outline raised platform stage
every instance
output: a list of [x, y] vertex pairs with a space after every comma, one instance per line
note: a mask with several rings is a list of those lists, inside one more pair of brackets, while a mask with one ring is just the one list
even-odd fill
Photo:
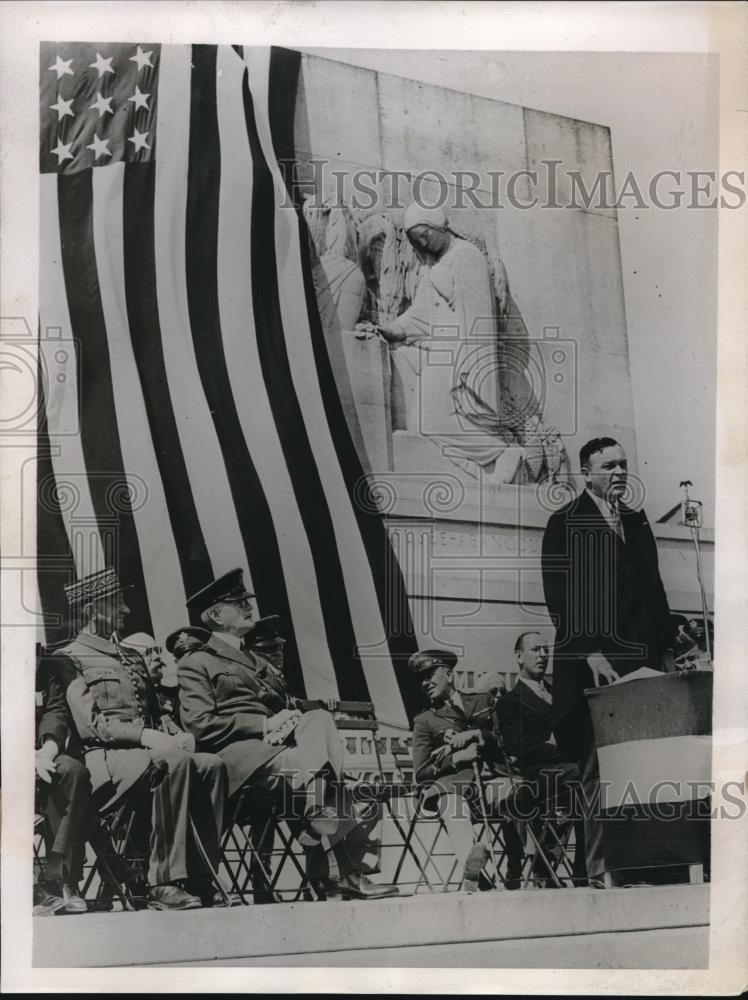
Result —
[[606, 890], [581, 889], [502, 891], [467, 894], [438, 893], [369, 902], [291, 903], [171, 913], [148, 911], [34, 919], [34, 965], [38, 967], [93, 967], [171, 965], [262, 966], [546, 968], [622, 968], [695, 969], [708, 967], [709, 927], [709, 884]]

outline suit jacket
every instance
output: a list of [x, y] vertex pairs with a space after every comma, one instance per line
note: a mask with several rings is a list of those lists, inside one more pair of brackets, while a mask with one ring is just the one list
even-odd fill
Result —
[[[517, 758], [519, 769], [523, 777], [533, 780], [544, 767], [551, 767], [561, 762], [562, 756], [557, 746], [549, 741], [559, 720], [559, 714], [552, 704], [545, 701], [521, 680], [517, 680], [515, 686], [496, 701], [495, 708], [496, 724], [507, 753]], [[546, 684], [546, 688], [550, 692], [550, 687]]]
[[36, 686], [37, 708], [36, 728], [37, 732], [37, 746], [41, 746], [48, 740], [54, 741], [58, 748], [58, 753], [67, 752], [72, 729], [70, 713], [62, 682], [53, 669], [43, 664], [37, 672]]
[[263, 741], [267, 719], [287, 706], [287, 696], [283, 679], [262, 659], [249, 652], [240, 651], [217, 636], [213, 636], [204, 646], [182, 657], [177, 665], [181, 722], [194, 736], [199, 750], [216, 753], [227, 763], [229, 775], [229, 795], [238, 790], [255, 771], [281, 751], [283, 746], [271, 746]]
[[107, 808], [117, 802], [150, 768], [156, 781], [158, 768], [154, 767], [149, 753], [140, 743], [143, 727], [159, 727], [160, 713], [156, 693], [142, 658], [132, 650], [123, 650], [102, 637], [81, 632], [71, 643], [55, 651], [53, 658], [58, 665], [58, 677], [68, 681], [66, 695], [76, 730], [85, 750], [85, 763], [91, 775], [93, 791], [108, 799], [102, 807]]
[[591, 652], [602, 652], [621, 675], [646, 665], [659, 669], [663, 652], [672, 645], [673, 637], [668, 604], [659, 571], [656, 543], [645, 513], [620, 506], [625, 543], [609, 525], [586, 490], [549, 518], [543, 537], [541, 563], [546, 605], [557, 630], [554, 651], [554, 705], [565, 715], [573, 716], [563, 730], [584, 728], [588, 721], [583, 691], [594, 683], [586, 658]]
[[435, 765], [430, 759], [431, 753], [445, 744], [444, 734], [449, 730], [465, 731], [479, 728], [484, 738], [483, 760], [493, 764], [499, 761], [499, 749], [493, 729], [492, 700], [489, 694], [460, 692], [464, 707], [464, 712], [449, 701], [437, 707], [431, 707], [417, 716], [414, 721], [412, 749], [415, 779], [420, 783], [439, 781], [440, 785], [445, 785], [444, 778], [452, 777], [452, 781], [446, 781], [447, 785], [469, 781], [472, 777], [472, 767], [461, 764], [454, 765], [449, 754]]

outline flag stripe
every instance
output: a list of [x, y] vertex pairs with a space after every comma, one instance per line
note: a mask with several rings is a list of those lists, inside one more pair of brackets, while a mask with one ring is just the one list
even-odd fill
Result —
[[[405, 667], [406, 659], [417, 649], [406, 591], [399, 565], [390, 544], [386, 529], [371, 497], [362, 504], [359, 494], [368, 492], [363, 468], [349, 432], [326, 347], [313, 285], [306, 230], [301, 215], [297, 213], [291, 241], [291, 253], [287, 256], [282, 300], [285, 310], [295, 313], [306, 330], [312, 352], [304, 362], [294, 364], [294, 375], [300, 379], [315, 376], [316, 392], [308, 395], [311, 400], [321, 401], [319, 422], [328, 424], [314, 442], [319, 443], [318, 460], [335, 466], [336, 514], [335, 523], [340, 533], [339, 548], [366, 570], [366, 588], [357, 580], [348, 578], [349, 589], [356, 594], [366, 594], [370, 622], [378, 621], [373, 642], [367, 633], [365, 641], [373, 646], [370, 657], [364, 656], [369, 686], [380, 691], [381, 711], [394, 702], [395, 694], [387, 689], [396, 683], [400, 701], [410, 716], [421, 703], [421, 693], [415, 679]], [[268, 156], [273, 159], [272, 134], [282, 151], [291, 145], [290, 124], [281, 117], [293, 100], [287, 90], [296, 82], [292, 63], [299, 60], [299, 54], [273, 48], [270, 56], [268, 93], [275, 96], [268, 106], [276, 118], [270, 120], [266, 146]], [[334, 450], [334, 455], [324, 456], [323, 448]], [[346, 516], [338, 520], [337, 509], [345, 512]], [[387, 657], [382, 658], [382, 644]], [[360, 622], [365, 612], [356, 617]]]
[[37, 474], [38, 500], [36, 530], [36, 550], [39, 599], [43, 616], [46, 642], [51, 643], [67, 638], [69, 631], [67, 627], [68, 610], [63, 587], [76, 579], [76, 569], [57, 493], [54, 487], [54, 471], [52, 463], [42, 368], [40, 363], [37, 383], [39, 396], [38, 405]]
[[266, 382], [270, 387], [270, 401], [287, 464], [294, 472], [293, 482], [312, 552], [319, 584], [328, 643], [336, 669], [340, 694], [344, 699], [359, 700], [369, 699], [369, 694], [351, 621], [351, 613], [340, 561], [330, 509], [297, 395], [286, 345], [286, 335], [294, 339], [303, 334], [301, 329], [285, 326], [282, 320], [275, 246], [275, 211], [274, 182], [261, 148], [250, 90], [245, 78], [243, 90], [246, 124], [253, 164], [252, 237], [252, 279], [255, 321], [258, 339], [260, 360]]
[[253, 170], [241, 104], [235, 97], [240, 94], [244, 67], [231, 49], [221, 48], [217, 57], [217, 103], [221, 158], [221, 175], [218, 234], [218, 286], [221, 327], [229, 375], [245, 439], [265, 489], [272, 502], [271, 512], [276, 529], [307, 693], [311, 697], [340, 697], [339, 690], [325, 630], [315, 565], [295, 494], [291, 472], [286, 465], [272, 411], [258, 353], [252, 283], [248, 280], [247, 261], [252, 260], [251, 233]]
[[155, 289], [154, 207], [155, 163], [145, 163], [125, 165], [123, 199], [125, 288], [130, 335], [164, 494], [187, 594], [193, 593], [209, 583], [214, 575], [198, 517], [181, 447], [166, 377]]
[[73, 334], [76, 339], [80, 372], [79, 396], [82, 402], [81, 438], [93, 503], [101, 535], [103, 526], [116, 528], [116, 553], [106, 553], [109, 563], [118, 566], [122, 582], [133, 585], [131, 611], [140, 629], [151, 633], [152, 627], [146, 592], [140, 546], [128, 498], [128, 488], [115, 411], [110, 360], [96, 266], [93, 232], [93, 196], [91, 171], [58, 176], [62, 262]]
[[[710, 735], [675, 735], [659, 738], [639, 739], [597, 748], [599, 767], [603, 790], [602, 808], [616, 807], [626, 800], [626, 795], [635, 794], [639, 803], [675, 801], [699, 797], [693, 783], [710, 781], [712, 740]], [[666, 780], [664, 787], [656, 788], [659, 780]], [[657, 762], [655, 775], [652, 762]], [[656, 775], [663, 775], [665, 779], [659, 779]]]
[[[136, 499], [133, 509], [133, 518], [145, 563], [145, 583], [152, 620], [160, 625], [157, 631], [175, 628], [183, 621], [183, 608], [186, 600], [177, 549], [169, 521], [161, 476], [156, 458], [129, 334], [125, 286], [123, 189], [126, 165], [117, 163], [92, 172], [93, 208], [93, 234], [99, 289], [111, 370], [115, 375], [112, 385], [116, 425], [119, 431], [124, 466], [133, 485]], [[134, 620], [127, 623], [131, 627], [138, 623]]]
[[217, 434], [205, 397], [195, 357], [189, 318], [185, 243], [190, 111], [186, 97], [190, 92], [190, 48], [185, 46], [168, 45], [163, 48], [160, 61], [158, 129], [163, 147], [171, 153], [156, 160], [154, 207], [154, 233], [156, 272], [156, 292], [168, 389], [203, 534], [212, 563], [217, 573], [238, 565], [245, 571], [244, 579], [248, 589], [254, 588]]
[[[369, 489], [361, 461], [349, 431], [328, 353], [321, 324], [312, 275], [306, 226], [301, 213], [297, 212], [297, 255], [307, 309], [306, 314], [314, 356], [321, 397], [346, 487], [373, 573], [383, 620], [389, 624], [388, 635], [390, 651], [396, 663], [401, 664], [417, 649], [406, 590], [398, 561], [393, 552], [387, 531]], [[270, 125], [273, 141], [282, 153], [294, 147], [293, 118], [286, 118], [288, 110], [294, 108], [296, 81], [301, 58], [300, 53], [273, 47], [270, 54], [269, 93]], [[415, 692], [416, 703], [420, 703], [420, 689], [408, 672], [397, 674], [408, 703]]]
[[232, 494], [261, 612], [279, 614], [286, 625], [286, 666], [290, 688], [297, 694], [305, 694], [287, 591], [283, 577], [278, 543], [267, 499], [243, 436], [230, 386], [220, 327], [217, 279], [218, 208], [220, 175], [220, 157], [216, 105], [216, 50], [208, 46], [193, 46], [190, 109], [189, 165], [186, 207], [186, 266], [189, 316], [200, 377], [222, 450]]
[[44, 372], [42, 379], [47, 419], [46, 427], [52, 443], [51, 462], [57, 487], [65, 497], [61, 513], [79, 577], [105, 568], [105, 557], [98, 530], [82, 447], [80, 429], [80, 399], [77, 368], [79, 352], [73, 341], [73, 334], [62, 267], [61, 235], [59, 225], [57, 176], [44, 174], [40, 179], [40, 338], [39, 360]]

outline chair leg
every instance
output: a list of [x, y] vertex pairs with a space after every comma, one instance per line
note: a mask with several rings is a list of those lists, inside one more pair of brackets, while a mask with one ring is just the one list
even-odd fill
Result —
[[545, 864], [551, 879], [558, 888], [563, 887], [555, 870], [551, 864], [541, 844], [538, 836], [531, 824], [528, 824], [528, 833], [534, 844], [537, 858], [538, 854]]
[[242, 850], [236, 838], [235, 827], [231, 824], [227, 828], [221, 843], [221, 861], [230, 881], [232, 890], [238, 894], [243, 904], [247, 903], [242, 887], [239, 883], [238, 879], [228, 858], [228, 849], [229, 841], [233, 842], [239, 864], [242, 864]]
[[406, 858], [409, 854], [419, 871], [419, 878], [416, 884], [416, 891], [422, 881], [427, 885], [428, 891], [433, 892], [434, 888], [429, 878], [425, 868], [412, 845], [413, 839], [421, 847], [426, 855], [426, 865], [430, 860], [439, 875], [438, 869], [431, 858], [431, 853], [421, 840], [416, 830], [416, 826], [421, 817], [417, 803], [414, 807], [414, 811], [407, 834], [395, 813], [390, 802], [387, 802], [390, 816], [398, 832], [403, 839], [403, 849], [397, 865], [393, 879], [393, 884], [397, 884]]
[[194, 843], [206, 872], [209, 876], [211, 881], [220, 894], [225, 905], [230, 907], [231, 901], [219, 878], [217, 873], [210, 860], [197, 830], [196, 826], [192, 817], [190, 815], [189, 820], [190, 829]]

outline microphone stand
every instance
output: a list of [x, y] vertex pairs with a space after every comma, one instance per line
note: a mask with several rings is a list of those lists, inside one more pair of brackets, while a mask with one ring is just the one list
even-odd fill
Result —
[[699, 529], [701, 525], [701, 502], [690, 498], [688, 492], [688, 486], [693, 484], [689, 481], [681, 481], [680, 486], [684, 489], [685, 497], [682, 504], [681, 524], [689, 528], [695, 546], [697, 577], [699, 585], [704, 623], [706, 653], [710, 664], [713, 664], [709, 625], [708, 610], [702, 566]]

